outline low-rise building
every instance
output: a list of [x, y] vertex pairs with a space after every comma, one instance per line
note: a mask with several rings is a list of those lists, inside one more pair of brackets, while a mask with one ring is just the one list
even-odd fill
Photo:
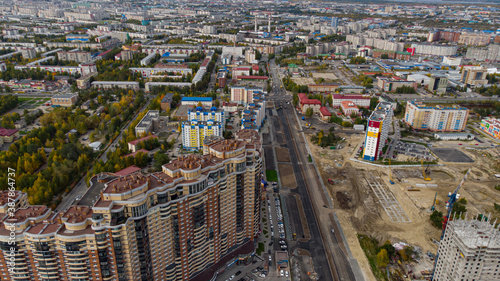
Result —
[[309, 92], [314, 93], [319, 93], [317, 92], [323, 93], [334, 92], [339, 88], [339, 84], [331, 83], [325, 83], [321, 84], [309, 84], [308, 86]]
[[160, 104], [161, 110], [165, 111], [169, 111], [171, 106], [172, 98], [173, 100], [174, 93], [166, 93], [164, 97], [162, 99]]
[[133, 141], [128, 142], [128, 149], [133, 152], [135, 152], [139, 150], [138, 147], [141, 142], [148, 140], [152, 138], [158, 138], [157, 136], [153, 135], [149, 135], [135, 140]]
[[181, 100], [181, 105], [199, 106], [200, 105], [203, 107], [212, 107], [212, 98], [210, 97], [183, 97]]
[[298, 94], [299, 100], [299, 104], [302, 114], [305, 114], [308, 108], [312, 108], [312, 109], [315, 114], [320, 112], [321, 105], [321, 101], [320, 101], [316, 99], [309, 99], [306, 94], [300, 93]]
[[320, 116], [323, 121], [328, 121], [331, 116], [331, 115], [330, 111], [325, 107], [323, 106], [321, 107], [320, 108], [320, 113], [319, 111]]
[[151, 132], [158, 126], [159, 118], [159, 110], [149, 110], [135, 127], [135, 135], [137, 136], [141, 136], [147, 134]]
[[78, 98], [78, 94], [68, 93], [70, 94], [62, 94], [56, 95], [51, 98], [52, 105], [65, 106], [73, 106], [76, 102]]
[[341, 108], [344, 115], [348, 117], [354, 114], [358, 115], [359, 113], [359, 109], [353, 102], [349, 101], [342, 101], [341, 104]]
[[348, 101], [354, 103], [356, 106], [368, 108], [370, 105], [370, 96], [366, 95], [348, 95], [336, 94], [332, 94], [332, 107], [335, 108], [340, 108], [342, 102], [344, 101]]
[[225, 112], [233, 113], [238, 111], [238, 104], [233, 102], [224, 102], [222, 107]]
[[82, 76], [76, 80], [77, 86], [80, 89], [87, 89], [91, 86], [90, 82], [91, 78], [97, 75], [99, 73], [95, 72], [93, 73], [91, 73], [84, 76]]
[[139, 90], [139, 82], [131, 81], [95, 81], [91, 83], [93, 88], [105, 89], [109, 89], [118, 88], [124, 89]]
[[226, 86], [227, 80], [227, 72], [224, 72], [222, 71], [217, 73], [217, 79], [218, 87], [220, 88], [224, 88]]
[[446, 91], [448, 84], [448, 77], [441, 75], [434, 75], [430, 77], [430, 79], [428, 89], [428, 90], [442, 93], [446, 92]]
[[465, 133], [435, 133], [434, 136], [436, 139], [441, 140], [472, 140], [474, 139], [474, 135], [473, 134]]
[[404, 87], [411, 87], [415, 89], [416, 91], [418, 83], [417, 85], [417, 83], [413, 81], [409, 81], [402, 79], [398, 77], [386, 78], [388, 77], [377, 77], [378, 81], [377, 86], [382, 90], [386, 92], [396, 92], [398, 88]]
[[0, 127], [0, 145], [4, 144], [5, 143], [10, 143], [12, 142], [19, 137], [19, 131], [16, 129], [7, 129]]

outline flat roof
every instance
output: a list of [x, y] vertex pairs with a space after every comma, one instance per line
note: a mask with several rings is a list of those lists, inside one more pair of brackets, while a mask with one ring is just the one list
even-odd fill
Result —
[[212, 101], [212, 97], [184, 97], [183, 96], [182, 101], [210, 101], [210, 102]]

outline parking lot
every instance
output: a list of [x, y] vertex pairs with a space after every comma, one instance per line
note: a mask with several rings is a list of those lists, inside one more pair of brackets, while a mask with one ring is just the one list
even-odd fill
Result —
[[433, 148], [432, 151], [434, 153], [442, 160], [446, 162], [467, 163], [472, 163], [475, 161], [474, 160], [461, 151], [457, 149], [453, 148]]
[[430, 161], [434, 160], [435, 158], [436, 157], [432, 156], [429, 150], [426, 146], [420, 144], [403, 142], [404, 141], [397, 141], [395, 145], [394, 152], [395, 153], [391, 158], [396, 159], [397, 156], [395, 154], [402, 154], [412, 157], [415, 157], [423, 160]]

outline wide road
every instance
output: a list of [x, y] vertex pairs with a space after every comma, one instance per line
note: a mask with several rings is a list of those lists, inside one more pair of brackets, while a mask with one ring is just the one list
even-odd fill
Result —
[[[291, 97], [281, 87], [281, 83], [277, 74], [274, 59], [270, 64], [270, 71], [273, 78], [273, 94], [270, 100], [274, 100], [278, 105], [282, 104], [284, 109], [278, 110], [278, 114], [283, 126], [282, 130], [290, 155], [293, 170], [296, 178], [297, 188], [292, 191], [300, 195], [304, 209], [311, 237], [310, 241], [304, 242], [298, 242], [297, 247], [305, 249], [309, 251], [313, 260], [315, 270], [318, 275], [318, 280], [355, 280], [350, 264], [340, 251], [339, 242], [330, 234], [331, 225], [324, 215], [328, 216], [328, 212], [318, 210], [318, 209], [330, 204], [321, 199], [324, 194], [318, 181], [318, 177], [314, 165], [308, 163], [308, 154], [298, 130], [300, 129], [291, 103]], [[291, 215], [296, 215], [290, 213], [294, 210], [288, 210]], [[289, 106], [286, 102], [290, 102]]]

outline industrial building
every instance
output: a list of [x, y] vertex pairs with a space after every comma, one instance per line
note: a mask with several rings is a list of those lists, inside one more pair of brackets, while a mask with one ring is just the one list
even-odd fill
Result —
[[403, 79], [395, 77], [390, 78], [386, 77], [377, 77], [378, 80], [377, 85], [380, 89], [386, 92], [396, 92], [398, 88], [400, 88], [404, 86], [407, 87], [411, 87], [415, 89], [416, 90], [418, 84], [414, 81], [403, 80]]
[[393, 109], [391, 103], [387, 102], [380, 102], [370, 116], [368, 120], [368, 126], [366, 132], [363, 153], [363, 159], [366, 160], [373, 161], [378, 160], [379, 156], [382, 154], [382, 150], [385, 145], [389, 131], [392, 121], [393, 113]]
[[499, 268], [500, 260], [500, 232], [497, 225], [484, 216], [481, 219], [475, 218], [469, 220], [466, 215], [465, 220], [458, 217], [452, 220], [448, 221], [444, 235], [440, 242], [437, 255], [433, 280], [446, 281], [454, 281], [493, 280], [500, 280], [500, 274]]
[[[261, 138], [255, 131], [245, 130], [236, 133], [236, 139], [215, 141], [206, 147], [207, 154], [182, 156], [163, 166], [161, 172], [146, 174], [137, 171], [136, 166], [116, 173], [101, 173], [92, 178], [93, 187], [100, 191], [95, 202], [90, 205], [74, 205], [57, 214], [45, 205], [31, 206], [27, 204], [27, 193], [15, 192], [15, 210], [11, 216], [6, 215], [11, 205], [11, 197], [4, 192], [0, 199], [0, 211], [3, 223], [0, 227], [0, 243], [7, 246], [12, 234], [17, 246], [11, 253], [10, 247], [1, 247], [0, 258], [5, 261], [12, 252], [16, 257], [16, 271], [9, 271], [7, 266], [0, 267], [0, 274], [4, 280], [42, 280], [46, 275], [55, 280], [116, 280], [125, 281], [148, 280], [212, 280], [220, 267], [228, 263], [247, 264], [251, 262], [254, 251], [254, 239], [259, 234], [262, 160]], [[16, 226], [16, 232], [10, 232], [10, 222]]]
[[454, 106], [446, 107], [439, 105], [434, 107], [430, 106], [427, 106], [421, 102], [413, 101], [407, 102], [404, 122], [413, 128], [419, 130], [426, 130], [442, 132], [459, 132], [464, 130], [466, 125], [469, 113], [469, 109], [462, 107]]

